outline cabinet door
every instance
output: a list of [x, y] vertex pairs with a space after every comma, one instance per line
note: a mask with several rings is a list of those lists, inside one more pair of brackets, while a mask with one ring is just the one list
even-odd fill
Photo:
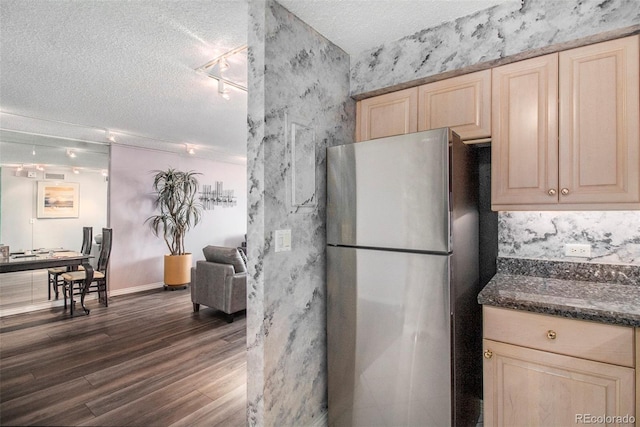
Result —
[[636, 370], [636, 415], [640, 416], [640, 327], [635, 327], [635, 337], [636, 359], [636, 366], [635, 364]]
[[585, 424], [584, 416], [588, 414], [595, 416], [634, 416], [635, 395], [634, 388], [635, 369], [623, 367], [540, 351], [484, 339], [483, 344], [485, 353], [483, 374], [484, 388], [484, 425], [488, 427], [526, 425], [551, 426]]
[[361, 141], [395, 135], [417, 132], [417, 109], [418, 87], [408, 89], [366, 99], [359, 102], [357, 110], [357, 122], [356, 141]]
[[418, 100], [418, 130], [421, 131], [444, 127], [449, 127], [461, 136], [461, 140], [470, 140], [491, 137], [491, 69], [482, 71], [427, 84], [419, 87]]
[[492, 70], [492, 207], [496, 211], [499, 205], [530, 204], [548, 204], [557, 202], [558, 141], [557, 106], [558, 78], [558, 54], [552, 54], [497, 67]]
[[619, 203], [640, 202], [639, 105], [639, 36], [635, 36], [560, 52], [560, 203]]

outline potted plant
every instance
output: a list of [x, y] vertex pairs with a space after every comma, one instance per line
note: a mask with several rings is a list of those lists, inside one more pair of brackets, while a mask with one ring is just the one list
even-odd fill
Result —
[[191, 171], [185, 172], [170, 168], [166, 170], [156, 170], [153, 183], [153, 188], [155, 196], [154, 204], [159, 213], [148, 218], [145, 222], [148, 222], [154, 234], [158, 237], [162, 236], [168, 248], [170, 253], [164, 257], [164, 281], [166, 288], [186, 286], [191, 281], [190, 272], [192, 262], [191, 253], [186, 253], [184, 241], [186, 234], [190, 229], [198, 224], [201, 218], [201, 207], [196, 198], [198, 183], [196, 176], [201, 174]]

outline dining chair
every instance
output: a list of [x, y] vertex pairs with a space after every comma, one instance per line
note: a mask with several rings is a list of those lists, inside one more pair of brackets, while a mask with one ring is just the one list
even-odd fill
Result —
[[[59, 277], [64, 273], [66, 273], [69, 269], [63, 266], [64, 267], [57, 267], [48, 269], [48, 281], [49, 285], [48, 292], [48, 299], [51, 300], [51, 291], [54, 291], [56, 301], [59, 297], [59, 287], [63, 285]], [[83, 227], [83, 237], [81, 249], [81, 253], [84, 255], [89, 255], [91, 250], [93, 235], [93, 227]]]
[[98, 300], [108, 308], [107, 281], [107, 274], [112, 244], [112, 228], [102, 228], [102, 242], [96, 269], [92, 271], [93, 276], [87, 291], [83, 293], [83, 288], [88, 275], [86, 270], [69, 271], [62, 274], [64, 301], [64, 307], [67, 308], [67, 294], [69, 297], [71, 314], [73, 314], [74, 295], [81, 295], [81, 304], [86, 313], [89, 314], [89, 310], [84, 305], [84, 298], [87, 293], [98, 293]]

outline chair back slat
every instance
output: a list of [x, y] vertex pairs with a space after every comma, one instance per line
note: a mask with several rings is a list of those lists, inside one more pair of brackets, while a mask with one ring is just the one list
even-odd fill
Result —
[[106, 274], [106, 271], [109, 261], [112, 244], [112, 228], [102, 228], [102, 239], [101, 248], [98, 260], [97, 266], [97, 270], [101, 272]]
[[93, 227], [83, 227], [83, 239], [82, 243], [81, 252], [84, 255], [89, 255], [91, 251], [93, 237], [92, 235], [93, 231]]

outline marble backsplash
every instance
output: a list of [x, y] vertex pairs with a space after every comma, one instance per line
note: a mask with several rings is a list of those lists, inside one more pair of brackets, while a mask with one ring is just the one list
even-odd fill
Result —
[[[573, 212], [499, 212], [498, 256], [503, 257], [526, 258], [546, 260], [558, 260], [580, 262], [605, 263], [640, 265], [640, 211], [595, 211]], [[568, 257], [564, 255], [564, 246], [568, 243], [591, 244], [591, 258]]]
[[524, 0], [508, 2], [438, 26], [426, 29], [396, 41], [391, 41], [353, 57], [351, 63], [351, 94], [356, 95], [417, 80], [441, 73], [503, 58], [520, 53], [586, 37], [605, 32], [638, 25], [640, 21], [640, 2], [635, 0]]

